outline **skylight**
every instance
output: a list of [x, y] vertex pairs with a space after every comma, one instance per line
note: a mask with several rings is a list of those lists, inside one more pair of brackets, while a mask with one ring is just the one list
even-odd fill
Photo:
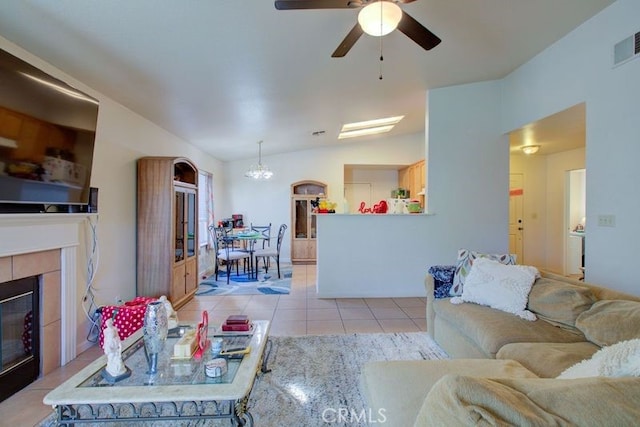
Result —
[[344, 124], [337, 139], [342, 139], [383, 133], [388, 132], [400, 121], [404, 118], [404, 115], [400, 116], [397, 116], [352, 123]]

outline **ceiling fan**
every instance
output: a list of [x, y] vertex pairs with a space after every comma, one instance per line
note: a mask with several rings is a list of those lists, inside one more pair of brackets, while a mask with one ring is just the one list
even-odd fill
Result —
[[[339, 9], [343, 8], [352, 9], [362, 8], [358, 21], [333, 53], [331, 57], [344, 57], [364, 32], [378, 36], [384, 35], [393, 30], [395, 26], [386, 32], [374, 34], [368, 30], [363, 29], [360, 22], [363, 18], [363, 13], [367, 11], [379, 16], [386, 13], [386, 9], [390, 9], [392, 14], [396, 15], [396, 25], [399, 30], [427, 51], [438, 45], [442, 40], [397, 6], [398, 3], [405, 4], [416, 0], [275, 0], [275, 9], [280, 10], [311, 9]], [[381, 28], [380, 18], [377, 18], [377, 26]]]

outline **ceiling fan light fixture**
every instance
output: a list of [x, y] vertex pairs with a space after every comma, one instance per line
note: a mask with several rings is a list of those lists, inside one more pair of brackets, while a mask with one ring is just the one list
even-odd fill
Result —
[[258, 141], [259, 149], [259, 156], [258, 165], [253, 165], [245, 172], [244, 176], [256, 180], [268, 180], [273, 176], [273, 172], [267, 166], [262, 164], [261, 159], [261, 145], [263, 141]]
[[529, 155], [537, 153], [540, 147], [540, 145], [525, 145], [527, 146], [522, 146], [520, 147], [524, 154]]
[[362, 8], [358, 15], [358, 21], [363, 31], [368, 34], [374, 36], [383, 36], [391, 32], [396, 29], [402, 17], [402, 10], [398, 5], [390, 1], [384, 0], [379, 0]]

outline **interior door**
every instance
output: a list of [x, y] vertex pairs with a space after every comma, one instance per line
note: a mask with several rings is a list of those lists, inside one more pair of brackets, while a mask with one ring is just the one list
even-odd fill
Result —
[[524, 200], [523, 183], [524, 179], [522, 174], [510, 174], [510, 178], [509, 213], [509, 252], [517, 255], [517, 264], [524, 264], [524, 251], [523, 232], [524, 228], [523, 217], [523, 205]]

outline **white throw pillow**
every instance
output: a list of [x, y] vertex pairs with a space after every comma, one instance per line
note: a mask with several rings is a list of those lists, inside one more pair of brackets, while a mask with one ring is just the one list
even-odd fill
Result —
[[613, 345], [602, 348], [589, 359], [584, 360], [568, 368], [557, 377], [559, 379], [570, 379], [602, 376], [607, 377], [625, 377], [629, 376], [640, 377], [640, 339], [633, 339], [619, 342]]
[[538, 319], [533, 313], [527, 310], [528, 295], [535, 280], [540, 275], [535, 267], [516, 265], [505, 265], [487, 258], [478, 258], [474, 262], [466, 279], [461, 297], [452, 297], [451, 302], [456, 305], [465, 302], [476, 303], [514, 314], [526, 320], [532, 321]]
[[466, 249], [459, 249], [458, 251], [452, 286], [449, 292], [450, 296], [459, 296], [462, 294], [465, 281], [468, 274], [469, 274], [474, 261], [479, 258], [488, 258], [506, 265], [516, 265], [516, 254], [495, 254], [483, 253]]

